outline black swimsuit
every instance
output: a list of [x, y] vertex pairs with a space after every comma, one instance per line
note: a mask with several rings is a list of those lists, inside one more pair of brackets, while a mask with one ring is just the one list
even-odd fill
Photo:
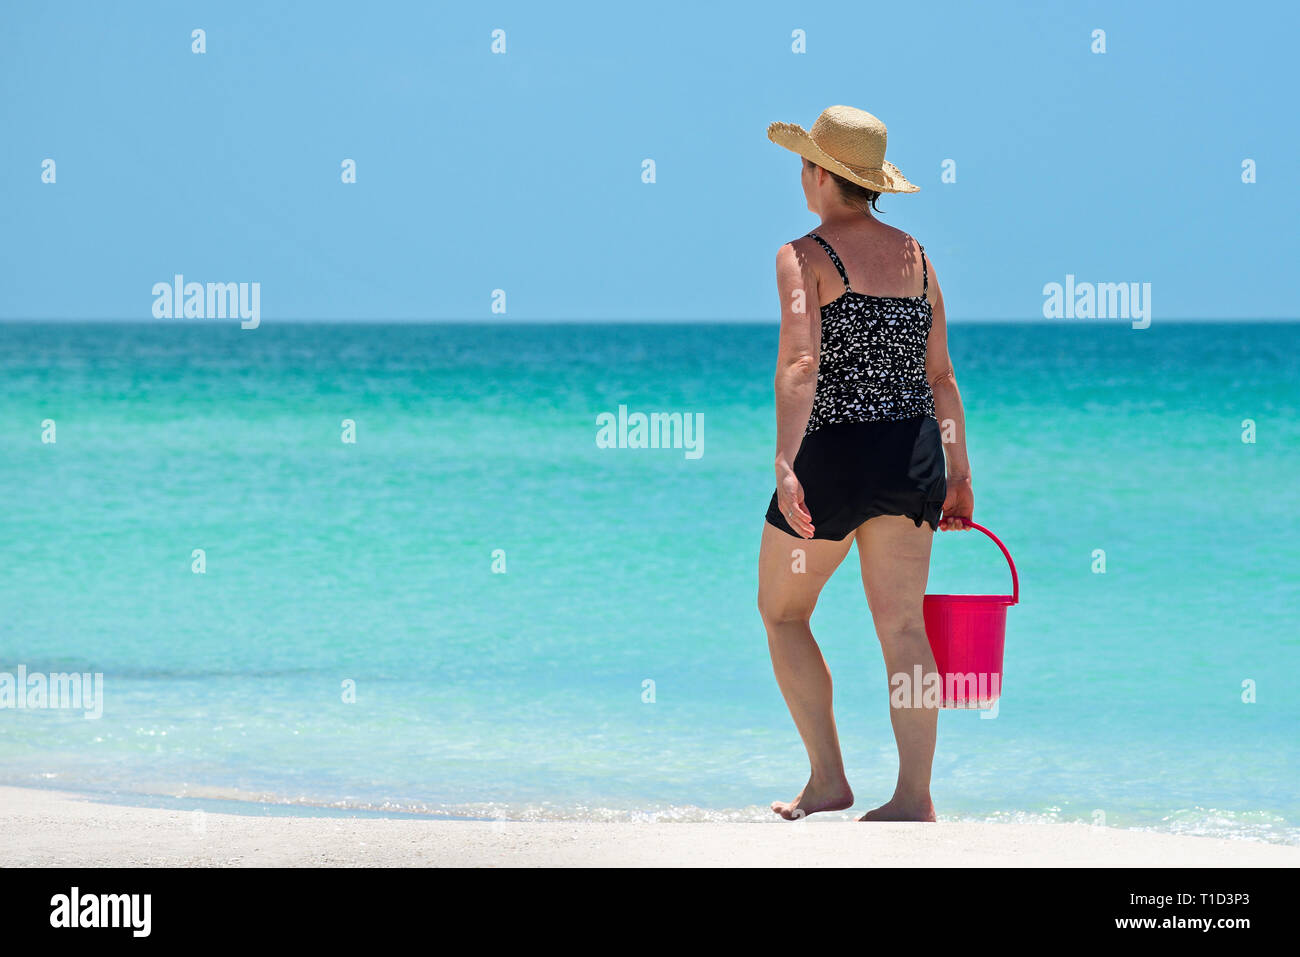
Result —
[[[925, 366], [927, 340], [932, 321], [924, 247], [920, 246], [923, 269], [923, 294], [915, 297], [874, 297], [852, 291], [840, 258], [821, 236], [809, 233], [827, 252], [844, 283], [845, 293], [821, 309], [821, 345], [816, 390], [807, 427], [793, 467], [805, 493], [805, 504], [812, 518], [815, 539], [842, 540], [866, 520], [884, 514], [906, 515], [919, 527], [924, 520], [936, 530], [946, 490], [944, 453]], [[766, 515], [768, 522], [786, 533], [798, 536], [781, 513], [775, 492]]]

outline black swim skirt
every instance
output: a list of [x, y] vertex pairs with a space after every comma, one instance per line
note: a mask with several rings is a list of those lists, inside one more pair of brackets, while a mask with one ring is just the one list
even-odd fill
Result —
[[[842, 540], [869, 519], [879, 515], [902, 515], [912, 518], [918, 528], [924, 520], [936, 531], [946, 493], [945, 459], [937, 420], [929, 415], [912, 418], [827, 425], [805, 436], [793, 466], [805, 493], [805, 503], [815, 528], [813, 539]], [[775, 491], [766, 516], [767, 522], [790, 535], [800, 538], [781, 513]]]

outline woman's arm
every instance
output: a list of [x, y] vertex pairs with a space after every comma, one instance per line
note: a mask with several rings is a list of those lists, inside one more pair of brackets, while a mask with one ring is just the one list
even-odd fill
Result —
[[973, 489], [971, 471], [966, 444], [964, 410], [947, 344], [946, 313], [941, 289], [931, 259], [927, 256], [930, 279], [928, 297], [931, 303], [933, 320], [927, 343], [926, 372], [933, 394], [936, 417], [940, 428], [947, 465], [947, 491], [940, 528], [945, 529], [969, 527], [955, 519], [973, 517]]
[[792, 468], [811, 412], [817, 382], [820, 342], [820, 313], [817, 275], [805, 258], [796, 251], [793, 242], [780, 247], [776, 261], [777, 282], [781, 305], [781, 317], [777, 365], [774, 384], [777, 427], [776, 469], [778, 501], [792, 528], [809, 539], [815, 531], [804, 502], [802, 488]]

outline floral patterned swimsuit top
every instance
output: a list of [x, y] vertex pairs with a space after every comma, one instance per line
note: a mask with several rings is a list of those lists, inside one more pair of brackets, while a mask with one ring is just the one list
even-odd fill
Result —
[[926, 376], [926, 345], [933, 318], [928, 296], [928, 275], [924, 247], [920, 246], [923, 270], [923, 293], [913, 297], [880, 297], [853, 292], [841, 260], [828, 242], [815, 233], [809, 233], [826, 251], [844, 283], [845, 293], [821, 309], [821, 347], [816, 391], [805, 435], [831, 424], [904, 419], [919, 416], [935, 417], [932, 391]]

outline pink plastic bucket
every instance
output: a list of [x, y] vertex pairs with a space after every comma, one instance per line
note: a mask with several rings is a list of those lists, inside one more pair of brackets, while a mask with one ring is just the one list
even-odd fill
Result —
[[1018, 602], [1018, 578], [1015, 566], [1007, 549], [997, 537], [985, 527], [965, 519], [967, 525], [986, 534], [998, 545], [1010, 565], [1013, 587], [1012, 595], [924, 595], [923, 610], [926, 631], [943, 683], [942, 708], [989, 708], [996, 702], [1001, 692], [1005, 633], [1006, 608]]

